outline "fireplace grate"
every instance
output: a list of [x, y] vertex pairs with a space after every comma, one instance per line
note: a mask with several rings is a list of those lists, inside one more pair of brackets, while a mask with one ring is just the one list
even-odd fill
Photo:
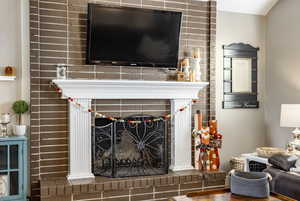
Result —
[[[93, 172], [96, 176], [118, 177], [141, 176], [167, 174], [168, 172], [167, 136], [166, 131], [167, 122], [165, 120], [161, 120], [153, 122], [147, 122], [144, 120], [150, 120], [156, 117], [141, 115], [135, 115], [126, 118], [124, 122], [113, 121], [103, 118], [95, 118], [95, 126], [93, 126], [92, 150], [93, 158], [92, 162]], [[128, 121], [142, 121], [142, 123], [136, 124], [129, 123]]]

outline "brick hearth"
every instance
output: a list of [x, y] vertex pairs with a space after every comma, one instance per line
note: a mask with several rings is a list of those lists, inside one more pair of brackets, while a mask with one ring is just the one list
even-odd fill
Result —
[[213, 172], [201, 173], [198, 171], [182, 171], [174, 173], [170, 173], [166, 175], [145, 177], [119, 178], [110, 178], [98, 177], [94, 180], [85, 180], [69, 181], [64, 178], [59, 178], [45, 179], [41, 181], [41, 201], [82, 201], [86, 200], [93, 201], [97, 200], [100, 201], [131, 201], [154, 200], [159, 200], [163, 201], [174, 196], [183, 195], [189, 192], [198, 191], [211, 188], [217, 188], [224, 187], [226, 174], [225, 172]]

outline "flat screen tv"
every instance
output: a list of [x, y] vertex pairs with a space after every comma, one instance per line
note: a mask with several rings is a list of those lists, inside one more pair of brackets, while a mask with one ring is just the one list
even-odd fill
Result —
[[97, 4], [88, 4], [88, 21], [87, 44], [87, 64], [109, 63], [113, 65], [143, 66], [177, 68], [178, 57], [179, 41], [182, 13], [178, 12], [122, 7], [110, 7]]

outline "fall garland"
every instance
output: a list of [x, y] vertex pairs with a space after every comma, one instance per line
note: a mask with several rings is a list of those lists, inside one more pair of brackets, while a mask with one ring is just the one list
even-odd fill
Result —
[[[109, 119], [107, 120], [118, 122], [127, 122], [133, 124], [146, 123], [155, 122], [163, 120], [167, 120], [171, 119], [172, 115], [170, 114], [167, 114], [161, 117], [156, 118], [149, 120], [142, 120], [144, 121], [136, 120], [127, 120], [110, 116], [105, 115], [96, 111], [91, 108], [88, 108], [77, 102], [75, 98], [69, 97], [62, 94], [64, 96], [65, 96], [69, 103], [75, 105], [83, 111], [83, 112], [94, 113], [95, 117]], [[193, 101], [192, 99], [192, 104], [187, 104], [176, 111], [173, 115], [174, 116], [175, 116], [179, 113], [177, 112], [182, 112], [189, 108], [191, 105], [200, 101], [195, 99]], [[62, 90], [53, 83], [51, 81], [50, 86], [53, 87], [54, 87], [57, 93], [62, 93]]]

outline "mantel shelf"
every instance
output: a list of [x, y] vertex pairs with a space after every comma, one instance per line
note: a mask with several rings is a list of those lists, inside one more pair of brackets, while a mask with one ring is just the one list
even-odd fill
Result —
[[15, 81], [16, 80], [16, 76], [0, 76], [0, 81]]
[[53, 80], [53, 82], [61, 89], [64, 96], [75, 98], [92, 99], [197, 99], [199, 91], [210, 84], [207, 82], [186, 82], [164, 81], [153, 81], [131, 80], [73, 80]]

